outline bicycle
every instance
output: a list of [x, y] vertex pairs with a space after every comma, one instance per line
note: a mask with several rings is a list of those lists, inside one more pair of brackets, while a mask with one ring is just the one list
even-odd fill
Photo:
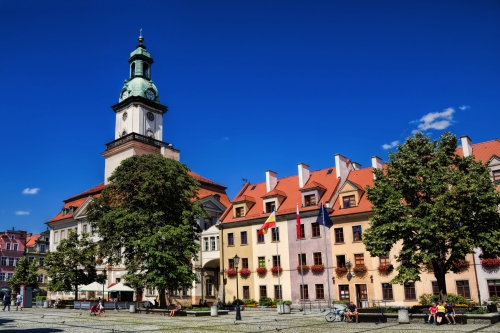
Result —
[[346, 322], [348, 321], [346, 316], [345, 315], [346, 308], [342, 309], [334, 308], [332, 311], [326, 314], [325, 318], [327, 322]]

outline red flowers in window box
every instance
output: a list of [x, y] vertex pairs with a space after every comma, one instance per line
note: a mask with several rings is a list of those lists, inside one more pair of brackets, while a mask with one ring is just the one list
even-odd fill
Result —
[[283, 270], [281, 266], [275, 266], [271, 268], [271, 271], [273, 274], [277, 274], [282, 272]]
[[299, 265], [298, 264], [297, 269], [299, 272], [299, 274], [302, 270], [305, 274], [306, 273], [309, 271], [310, 267], [307, 265]]
[[240, 269], [239, 272], [242, 277], [246, 277], [250, 275], [251, 273], [251, 271], [250, 270], [245, 268], [246, 269]]
[[257, 274], [262, 275], [268, 274], [267, 273], [267, 269], [264, 267], [258, 267], [256, 270]]
[[234, 269], [226, 269], [225, 273], [226, 271], [226, 273], [229, 277], [233, 277], [237, 275], [237, 271]]
[[500, 266], [500, 259], [496, 258], [490, 258], [486, 259], [482, 259], [481, 261], [481, 265], [484, 267], [489, 268], [496, 267]]
[[311, 271], [314, 273], [320, 273], [324, 271], [325, 270], [325, 266], [321, 264], [322, 265], [312, 265], [311, 267]]
[[335, 268], [335, 273], [339, 276], [346, 274], [348, 271], [349, 270], [345, 267], [343, 266], [339, 266]]
[[468, 261], [464, 259], [456, 259], [458, 260], [454, 260], [452, 263], [454, 267], [456, 272], [463, 272], [469, 269], [469, 265], [470, 265], [469, 261]]
[[358, 275], [363, 275], [367, 273], [367, 267], [364, 265], [355, 265], [353, 269], [354, 273], [356, 273]]
[[392, 264], [387, 264], [389, 265], [382, 264], [377, 267], [378, 272], [383, 275], [387, 275], [391, 273], [393, 271], [394, 267]]

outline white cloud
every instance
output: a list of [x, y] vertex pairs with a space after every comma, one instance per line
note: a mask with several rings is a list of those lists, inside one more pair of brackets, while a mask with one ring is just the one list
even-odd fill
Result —
[[40, 189], [38, 188], [27, 188], [22, 191], [22, 194], [36, 194], [38, 193]]
[[16, 211], [15, 214], [18, 215], [28, 215], [31, 214], [27, 211]]
[[383, 143], [382, 148], [386, 150], [397, 146], [399, 143], [399, 141], [393, 141], [389, 144], [384, 144]]
[[441, 112], [432, 112], [425, 115], [420, 119], [411, 123], [418, 123], [418, 129], [413, 131], [414, 134], [417, 131], [425, 131], [431, 129], [441, 130], [445, 129], [451, 125], [453, 121], [453, 115], [455, 111], [452, 107], [446, 109]]
[[463, 111], [467, 109], [470, 109], [470, 106], [466, 105], [463, 105], [458, 108]]

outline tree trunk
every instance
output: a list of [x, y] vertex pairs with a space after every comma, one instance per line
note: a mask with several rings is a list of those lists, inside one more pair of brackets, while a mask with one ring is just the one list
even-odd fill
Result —
[[75, 285], [75, 295], [74, 300], [77, 301], [78, 299], [78, 285]]
[[165, 294], [165, 289], [160, 289], [158, 290], [159, 296], [159, 304], [160, 308], [165, 308], [167, 307], [166, 303]]
[[439, 297], [441, 301], [447, 301], [447, 296], [446, 281], [445, 279], [446, 275], [443, 267], [434, 261], [433, 264], [434, 275], [436, 278], [439, 290]]

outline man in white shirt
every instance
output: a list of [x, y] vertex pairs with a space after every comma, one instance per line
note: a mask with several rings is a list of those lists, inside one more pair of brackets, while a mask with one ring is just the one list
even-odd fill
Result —
[[16, 311], [18, 311], [18, 308], [19, 306], [22, 311], [22, 295], [20, 294], [18, 294], [16, 298]]

